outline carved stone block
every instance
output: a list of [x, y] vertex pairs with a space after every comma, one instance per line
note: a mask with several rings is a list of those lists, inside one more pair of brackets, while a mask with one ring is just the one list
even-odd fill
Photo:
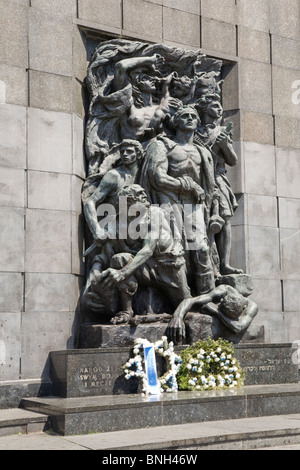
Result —
[[253, 30], [260, 31], [269, 32], [270, 22], [270, 4], [269, 0], [246, 0], [238, 3], [238, 22], [242, 25], [247, 27]]
[[73, 292], [72, 285], [72, 276], [69, 274], [47, 273], [26, 273], [25, 280], [25, 308], [26, 312], [62, 312], [60, 313], [72, 311], [71, 297]]
[[214, 3], [209, 0], [201, 0], [201, 13], [205, 18], [210, 18], [228, 23], [236, 24], [237, 18], [236, 16], [237, 12], [237, 6], [235, 0], [224, 0], [218, 4], [218, 9], [214, 4]]
[[273, 66], [272, 71], [273, 102], [273, 111], [275, 115], [287, 116], [295, 119], [299, 119], [299, 107], [293, 98], [293, 85], [298, 83], [297, 90], [299, 87], [299, 69], [285, 68], [281, 67]]
[[300, 229], [300, 201], [298, 198], [278, 197], [279, 205], [279, 228], [295, 228]]
[[74, 0], [31, 0], [31, 7], [40, 9], [41, 10], [53, 13], [59, 16], [76, 16], [76, 1]]
[[248, 225], [252, 225], [270, 227], [278, 227], [277, 200], [275, 196], [269, 196], [249, 194], [247, 197]]

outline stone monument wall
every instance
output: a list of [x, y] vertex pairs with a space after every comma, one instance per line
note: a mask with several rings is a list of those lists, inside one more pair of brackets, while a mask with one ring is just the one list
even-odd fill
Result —
[[81, 187], [86, 175], [83, 147], [86, 92], [84, 82], [88, 61], [100, 40], [120, 37], [196, 50], [224, 61], [223, 105], [226, 119], [233, 121], [235, 130], [234, 139], [240, 163], [230, 172], [229, 177], [239, 202], [239, 208], [232, 221], [234, 247], [231, 261], [252, 276], [254, 287], [253, 300], [260, 306], [256, 322], [265, 326], [265, 342], [291, 342], [300, 339], [300, 302], [298, 293], [300, 286], [300, 117], [299, 36], [300, 16], [298, 0], [116, 0], [0, 0], [0, 213], [0, 287], [0, 382], [48, 378], [48, 352], [76, 347], [77, 325], [80, 319], [78, 303], [80, 289], [85, 279], [85, 267], [82, 259], [84, 226], [81, 204]]

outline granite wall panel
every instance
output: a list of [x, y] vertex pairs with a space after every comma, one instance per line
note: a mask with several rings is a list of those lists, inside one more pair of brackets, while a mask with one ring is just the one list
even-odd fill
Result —
[[58, 113], [42, 109], [28, 108], [28, 169], [53, 172], [72, 174], [72, 115], [65, 113]]
[[[177, 43], [183, 45], [182, 47], [189, 48], [186, 46], [200, 47], [200, 20], [199, 16], [189, 12], [186, 12], [170, 8], [163, 8], [163, 16], [162, 31], [163, 39], [167, 41], [172, 41]], [[159, 32], [157, 31], [157, 37]]]
[[1, 31], [0, 42], [0, 63], [4, 63], [11, 66], [23, 67], [24, 68], [28, 67], [28, 9], [26, 5], [8, 0], [0, 0], [0, 7], [1, 14], [0, 19], [0, 27]]
[[27, 209], [26, 216], [26, 259], [25, 268], [26, 272], [51, 273], [71, 273], [71, 213], [66, 211], [58, 210], [36, 209]]
[[[95, 23], [99, 23], [104, 25], [111, 26], [118, 28], [121, 28], [122, 24], [122, 0], [101, 0], [101, 3], [97, 0], [78, 0], [78, 17], [85, 20], [89, 20]], [[128, 4], [128, 0], [124, 0], [124, 9], [126, 6], [126, 1]]]
[[8, 166], [12, 168], [26, 168], [26, 147], [27, 143], [26, 139], [27, 135], [27, 111], [26, 107], [4, 104], [0, 104], [0, 164], [3, 166]]
[[224, 22], [233, 24], [237, 24], [237, 6], [235, 0], [222, 0], [218, 1], [218, 5], [210, 0], [201, 0], [201, 15], [205, 17]]
[[270, 0], [270, 30], [271, 34], [275, 34], [287, 38], [295, 39], [299, 42], [300, 18], [300, 5], [298, 0]]
[[34, 8], [30, 8], [29, 25], [29, 68], [33, 70], [61, 75], [72, 76], [72, 33], [73, 29], [72, 24], [68, 17], [60, 16]]
[[232, 56], [236, 56], [237, 49], [236, 28], [234, 24], [228, 23], [207, 18], [203, 17], [201, 23], [202, 31], [201, 29], [202, 40], [201, 47], [205, 50], [213, 51], [219, 53], [224, 53]]
[[28, 72], [26, 68], [19, 67], [8, 65], [9, 64], [0, 63], [0, 84], [2, 84], [2, 100], [0, 97], [0, 104], [12, 104], [22, 106], [28, 106]]
[[252, 30], [265, 32], [269, 34], [270, 24], [270, 0], [237, 0], [238, 15], [238, 24], [246, 27]]

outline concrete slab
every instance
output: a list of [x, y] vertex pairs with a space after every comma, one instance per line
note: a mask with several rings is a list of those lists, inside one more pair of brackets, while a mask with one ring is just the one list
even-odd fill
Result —
[[287, 416], [262, 418], [248, 418], [239, 420], [221, 421], [202, 423], [197, 423], [173, 426], [168, 426], [149, 429], [145, 429], [119, 432], [113, 433], [97, 434], [86, 436], [76, 436], [66, 438], [71, 442], [90, 448], [94, 450], [126, 450], [165, 449], [176, 446], [177, 448], [206, 445], [227, 440], [228, 441], [246, 440], [262, 432], [271, 437], [287, 428], [291, 431], [300, 431], [300, 415], [285, 415]]
[[8, 436], [0, 438], [0, 450], [85, 450], [85, 448], [77, 444], [69, 442], [59, 438], [57, 435], [53, 436], [46, 433], [33, 433], [35, 434], [20, 435]]
[[[114, 456], [113, 451], [172, 450], [185, 450], [194, 451], [196, 456], [198, 450], [234, 449], [239, 450], [300, 450], [300, 414], [292, 414], [293, 415], [274, 416], [258, 418], [250, 418], [234, 420], [198, 423], [131, 430], [64, 437], [50, 433], [37, 433], [22, 435], [0, 437], [0, 450], [87, 450], [110, 451]], [[147, 454], [140, 453], [139, 457], [143, 460]]]

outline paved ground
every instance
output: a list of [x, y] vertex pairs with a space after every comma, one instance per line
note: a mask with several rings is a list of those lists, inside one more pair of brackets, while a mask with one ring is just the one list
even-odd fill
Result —
[[[282, 429], [288, 429], [295, 432], [300, 429], [300, 414], [295, 415], [275, 416], [261, 418], [254, 418], [190, 424], [124, 431], [76, 436], [60, 436], [46, 432], [33, 433], [0, 437], [0, 450], [94, 450], [109, 451], [122, 449], [125, 453], [133, 444], [143, 450], [147, 449], [149, 443], [157, 449], [166, 449], [169, 444], [175, 440], [181, 444], [190, 445], [202, 439], [213, 440], [220, 436], [230, 439], [230, 436], [249, 437], [249, 433], [256, 433], [265, 430], [275, 436], [280, 433], [282, 434]], [[292, 440], [288, 439], [284, 446], [269, 447], [262, 450], [300, 450], [300, 444], [294, 444]], [[247, 438], [244, 446], [241, 440], [238, 444], [232, 443], [231, 450], [245, 450], [247, 443]], [[184, 449], [178, 453], [184, 455]], [[273, 441], [271, 445], [276, 445]]]

